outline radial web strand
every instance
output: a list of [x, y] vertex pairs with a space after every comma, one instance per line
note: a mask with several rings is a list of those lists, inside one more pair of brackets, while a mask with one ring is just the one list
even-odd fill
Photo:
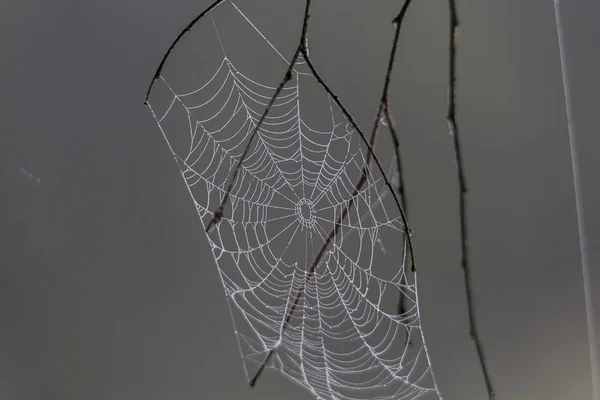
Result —
[[[231, 311], [246, 373], [250, 380], [263, 363], [310, 391], [317, 399], [440, 399], [422, 332], [415, 276], [406, 269], [406, 226], [380, 171], [368, 163], [370, 153], [342, 111], [316, 81], [301, 54], [290, 76], [253, 138], [253, 134], [289, 62], [235, 4], [227, 1], [211, 12], [174, 53], [174, 59], [156, 81], [148, 104], [180, 169], [203, 226], [208, 228], [227, 193], [234, 170], [237, 175], [221, 216], [206, 233]], [[387, 178], [393, 181], [396, 171], [393, 147], [383, 135], [375, 144], [378, 158], [387, 168]], [[406, 312], [398, 315], [395, 306], [401, 293], [406, 297]], [[356, 185], [365, 176], [364, 184]]]

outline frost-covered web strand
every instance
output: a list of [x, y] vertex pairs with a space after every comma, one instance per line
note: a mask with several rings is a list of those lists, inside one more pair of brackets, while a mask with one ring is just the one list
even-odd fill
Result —
[[[431, 367], [421, 328], [416, 285], [406, 282], [406, 247], [395, 245], [406, 241], [404, 218], [395, 204], [387, 176], [379, 169], [369, 167], [371, 154], [336, 101], [323, 90], [329, 106], [323, 108], [318, 127], [305, 117], [305, 101], [312, 101], [303, 87], [316, 79], [304, 53], [298, 55], [291, 78], [280, 87], [267, 84], [248, 73], [228, 50], [217, 31], [217, 40], [224, 53], [215, 72], [195, 87], [175, 88], [163, 74], [155, 82], [164, 97], [151, 100], [150, 108], [176, 160], [204, 227], [213, 222], [213, 211], [228, 197], [228, 207], [207, 236], [230, 307], [246, 373], [249, 379], [262, 367], [275, 370], [307, 389], [318, 399], [393, 399], [440, 398]], [[406, 311], [397, 315], [394, 304], [400, 292], [406, 299]], [[228, 2], [257, 33], [259, 38], [275, 49], [236, 6]], [[237, 166], [237, 178], [231, 185], [230, 172]], [[387, 255], [383, 243], [390, 240], [391, 255]], [[211, 19], [216, 29], [218, 18]], [[393, 165], [393, 153], [387, 160]]]
[[568, 132], [571, 156], [573, 178], [576, 207], [578, 231], [586, 311], [592, 383], [592, 400], [600, 400], [600, 376], [598, 354], [598, 349], [596, 341], [596, 330], [593, 305], [591, 278], [583, 204], [581, 181], [579, 167], [579, 159], [576, 146], [575, 127], [571, 99], [571, 92], [562, 21], [562, 15], [559, 0], [554, 0], [554, 7], [558, 40], [566, 111]]

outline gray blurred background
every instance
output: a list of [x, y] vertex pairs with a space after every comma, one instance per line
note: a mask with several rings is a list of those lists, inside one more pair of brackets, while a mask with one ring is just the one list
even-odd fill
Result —
[[[176, 33], [210, 2], [185, 0], [166, 2], [130, 0], [98, 2], [11, 0], [0, 3], [1, 64], [0, 119], [0, 214], [0, 399], [309, 399], [308, 393], [273, 373], [267, 373], [251, 391], [245, 380], [226, 302], [202, 228], [173, 158], [143, 101], [148, 81]], [[553, 3], [530, 0], [493, 1], [457, 2], [462, 27], [458, 59], [458, 120], [461, 128], [469, 192], [469, 222], [475, 295], [480, 332], [499, 399], [591, 399], [591, 380], [573, 186]], [[418, 259], [422, 323], [440, 390], [447, 400], [485, 398], [483, 382], [469, 337], [459, 259], [457, 185], [445, 118], [447, 78], [447, 7], [444, 1], [420, 0], [410, 9], [401, 41], [392, 97], [395, 118], [402, 133], [411, 220]], [[364, 127], [371, 123], [381, 88], [392, 31], [391, 21], [401, 6], [401, 1], [315, 0], [310, 37], [311, 54], [321, 73]], [[562, 4], [573, 97], [596, 309], [600, 308], [600, 275], [595, 270], [600, 258], [600, 187], [594, 172], [600, 170], [596, 121], [600, 88], [599, 5], [591, 0], [575, 0]], [[240, 0], [236, 3], [288, 58], [298, 41], [303, 1]]]

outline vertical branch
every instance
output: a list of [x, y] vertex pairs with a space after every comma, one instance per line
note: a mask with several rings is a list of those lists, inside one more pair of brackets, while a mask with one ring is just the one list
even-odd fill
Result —
[[[410, 5], [413, 0], [406, 0], [403, 5], [398, 15], [394, 18], [393, 22], [395, 26], [394, 35], [386, 72], [385, 79], [379, 106], [375, 121], [375, 128], [376, 130], [383, 113], [394, 145], [398, 180], [398, 192], [401, 198], [402, 206], [405, 214], [407, 214], [407, 206], [402, 165], [401, 161], [399, 137], [395, 129], [395, 125], [390, 111], [389, 102], [389, 88], [393, 71], [402, 22]], [[397, 308], [397, 314], [402, 315], [407, 311], [406, 306], [406, 297], [403, 291], [400, 292]], [[405, 273], [401, 278], [400, 285], [407, 285], [406, 270]], [[412, 235], [410, 227], [406, 223], [406, 235]], [[404, 245], [404, 252], [407, 252], [407, 239], [405, 236]], [[407, 327], [407, 334], [405, 342], [410, 342], [409, 331]], [[414, 274], [416, 266], [411, 262], [411, 269]]]
[[459, 28], [455, 0], [448, 0], [449, 12], [449, 81], [447, 119], [449, 133], [453, 141], [455, 158], [459, 187], [459, 210], [461, 245], [461, 263], [466, 295], [469, 323], [469, 334], [474, 343], [485, 383], [489, 400], [495, 398], [495, 393], [485, 359], [485, 356], [477, 328], [474, 300], [468, 250], [468, 241], [467, 218], [466, 201], [467, 189], [457, 123], [456, 122], [456, 96], [455, 92], [456, 78], [456, 45], [459, 33]]

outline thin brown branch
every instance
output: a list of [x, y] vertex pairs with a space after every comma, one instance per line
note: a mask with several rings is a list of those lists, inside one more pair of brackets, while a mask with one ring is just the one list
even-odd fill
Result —
[[213, 216], [206, 228], [207, 233], [220, 221], [223, 216], [225, 206], [233, 188], [237, 182], [237, 178], [242, 165], [248, 154], [254, 140], [259, 130], [277, 98], [278, 98], [285, 85], [291, 80], [294, 67], [300, 53], [300, 48], [298, 48], [291, 60], [284, 77], [281, 81], [256, 125], [251, 133], [249, 141], [237, 164], [233, 169], [233, 175], [227, 188], [224, 196], [219, 207]]
[[[401, 199], [404, 211], [408, 216], [408, 212], [402, 166], [400, 155], [400, 146], [398, 136], [395, 130], [394, 123], [389, 108], [389, 104], [386, 102], [384, 109], [384, 114], [394, 145], [397, 169], [398, 183], [398, 192]], [[406, 301], [406, 296], [401, 289], [397, 307], [397, 315], [403, 315], [407, 312]], [[407, 277], [407, 272], [405, 268], [404, 274], [401, 276], [400, 285], [405, 286], [408, 284]], [[405, 255], [406, 255], [408, 239], [405, 236], [403, 246], [404, 247], [402, 264], [405, 264]], [[406, 334], [405, 343], [411, 344], [410, 335], [410, 331], [408, 327], [406, 327]], [[413, 235], [409, 226], [405, 235]], [[415, 266], [411, 264], [411, 270], [414, 274], [416, 271]]]
[[143, 104], [148, 104], [149, 97], [152, 89], [155, 82], [160, 76], [163, 68], [171, 52], [173, 51], [177, 44], [187, 32], [191, 30], [196, 23], [198, 22], [205, 16], [215, 9], [226, 0], [217, 0], [209, 6], [197, 16], [179, 33], [166, 52], [163, 57], [151, 81], [147, 90], [145, 99]]
[[[407, 208], [405, 191], [405, 187], [401, 162], [399, 137], [395, 129], [395, 125], [390, 111], [389, 102], [389, 89], [395, 61], [400, 32], [403, 20], [410, 5], [413, 0], [406, 0], [399, 13], [393, 21], [395, 25], [394, 37], [388, 63], [384, 85], [380, 102], [380, 110], [375, 120], [380, 121], [382, 111], [383, 113], [394, 144], [398, 179], [398, 191], [401, 197], [404, 212], [407, 213]], [[411, 265], [413, 272], [415, 271], [415, 266]]]
[[[334, 240], [338, 233], [341, 226], [354, 202], [357, 195], [360, 191], [362, 187], [367, 180], [368, 172], [368, 167], [371, 161], [371, 153], [369, 153], [361, 172], [361, 177], [357, 183], [348, 203], [344, 208], [341, 215], [337, 219], [334, 225], [310, 267], [305, 278], [305, 282], [297, 292], [291, 307], [287, 313], [281, 332], [284, 332], [288, 327], [291, 319], [299, 303], [303, 296], [307, 283], [313, 276], [317, 267], [330, 244]], [[266, 366], [276, 349], [275, 348], [270, 350], [265, 360], [251, 381], [249, 385], [254, 386], [257, 380]], [[371, 145], [373, 146], [376, 137], [374, 134], [371, 138]]]
[[[390, 111], [389, 100], [389, 91], [395, 60], [402, 23], [412, 0], [406, 0], [403, 5], [398, 15], [394, 18], [393, 22], [395, 25], [394, 35], [386, 72], [385, 79], [377, 115], [375, 120], [375, 124], [379, 123], [383, 113], [393, 142], [396, 160], [398, 183], [398, 192], [401, 198], [404, 213], [407, 214], [407, 204], [405, 190], [405, 185], [401, 161], [399, 137], [395, 129], [395, 125]], [[406, 297], [401, 290], [397, 307], [397, 314], [402, 315], [407, 311], [406, 306]], [[406, 270], [405, 273], [401, 278], [400, 285], [407, 285]], [[407, 249], [408, 236], [404, 240], [404, 255]], [[407, 327], [406, 343], [410, 341], [409, 332]], [[415, 264], [411, 263], [411, 269], [414, 274], [415, 271]], [[411, 234], [410, 228], [407, 224], [407, 235]]]
[[447, 122], [450, 136], [453, 140], [454, 150], [460, 193], [459, 203], [461, 246], [461, 263], [465, 288], [468, 312], [470, 336], [475, 345], [483, 375], [489, 400], [494, 399], [495, 393], [490, 375], [487, 366], [483, 349], [477, 328], [474, 298], [472, 291], [472, 281], [469, 260], [467, 218], [466, 201], [467, 189], [461, 150], [458, 127], [456, 121], [456, 95], [455, 91], [456, 81], [456, 44], [458, 39], [459, 29], [455, 0], [448, 0], [450, 27], [449, 40], [449, 82], [448, 99]]
[[[377, 157], [372, 146], [352, 116], [341, 102], [338, 97], [329, 87], [320, 76], [316, 70], [307, 53], [306, 49], [302, 49], [305, 60], [317, 82], [321, 85], [334, 101], [359, 135], [368, 150], [368, 156], [371, 156], [381, 174], [385, 184], [392, 194], [394, 201], [401, 215], [401, 217], [407, 233], [411, 232], [404, 210], [388, 177], [381, 163]], [[410, 234], [407, 234], [407, 238], [410, 256], [411, 264], [416, 265], [413, 252], [412, 242], [410, 238]], [[378, 129], [374, 129], [372, 136], [376, 135]]]

